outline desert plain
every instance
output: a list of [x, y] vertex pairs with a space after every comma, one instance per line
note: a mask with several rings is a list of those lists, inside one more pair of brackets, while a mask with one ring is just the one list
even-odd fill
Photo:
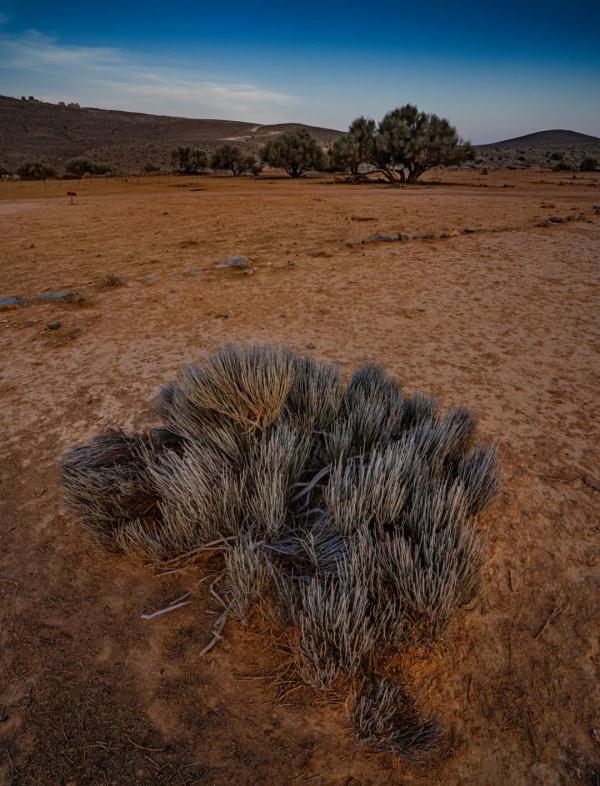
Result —
[[[0, 578], [0, 783], [47, 786], [123, 786], [127, 784], [310, 784], [314, 786], [364, 786], [428, 784], [494, 786], [593, 784], [600, 776], [599, 528], [600, 492], [599, 345], [600, 177], [529, 170], [437, 173], [424, 185], [396, 188], [374, 183], [352, 185], [321, 176], [293, 182], [286, 178], [161, 177], [0, 184], [0, 297], [19, 296], [24, 304], [0, 311], [1, 493], [2, 540]], [[65, 449], [108, 426], [135, 428], [152, 423], [155, 389], [210, 349], [229, 341], [277, 343], [338, 363], [347, 374], [360, 364], [378, 361], [410, 392], [421, 390], [439, 397], [442, 407], [462, 402], [477, 411], [482, 439], [498, 443], [502, 462], [502, 491], [479, 521], [489, 538], [481, 595], [454, 623], [448, 640], [433, 652], [409, 652], [396, 666], [418, 686], [421, 705], [440, 715], [447, 735], [438, 753], [422, 765], [354, 748], [344, 704], [305, 688], [282, 689], [279, 670], [283, 657], [275, 633], [228, 622], [223, 641], [201, 658], [218, 609], [207, 578], [219, 571], [218, 557], [163, 575], [141, 561], [105, 552], [62, 508], [57, 466]], [[150, 621], [140, 616], [190, 592], [191, 604]], [[34, 296], [63, 289], [78, 294], [68, 301], [35, 302]], [[215, 266], [232, 255], [247, 256], [247, 269]], [[400, 232], [404, 240], [375, 239]]]

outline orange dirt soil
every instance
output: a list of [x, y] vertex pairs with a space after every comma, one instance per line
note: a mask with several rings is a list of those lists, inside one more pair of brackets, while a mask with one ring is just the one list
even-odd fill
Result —
[[[437, 176], [444, 184], [396, 189], [374, 184], [354, 186], [315, 179], [154, 178], [38, 184], [0, 183], [0, 297], [70, 288], [84, 295], [83, 303], [39, 304], [0, 312], [2, 446], [0, 456], [2, 546], [0, 576], [0, 784], [53, 786], [149, 784], [308, 784], [312, 786], [589, 784], [600, 765], [598, 610], [599, 554], [598, 277], [600, 222], [591, 205], [600, 202], [600, 180], [529, 171]], [[219, 607], [207, 588], [206, 567], [218, 570], [218, 559], [161, 578], [140, 562], [106, 553], [62, 509], [56, 466], [64, 449], [110, 425], [138, 428], [152, 421], [152, 395], [186, 363], [227, 340], [283, 343], [339, 363], [346, 372], [364, 362], [379, 361], [408, 391], [423, 390], [439, 397], [443, 406], [464, 402], [478, 411], [483, 439], [497, 440], [502, 454], [503, 489], [480, 523], [490, 536], [480, 598], [456, 620], [447, 644], [431, 655], [412, 654], [397, 663], [419, 687], [423, 705], [440, 714], [447, 733], [443, 748], [425, 765], [408, 765], [388, 755], [372, 755], [353, 747], [345, 707], [337, 701], [299, 688], [277, 699], [278, 640], [228, 621], [224, 641], [201, 658]], [[377, 231], [437, 235], [468, 227], [481, 231], [443, 239], [357, 245]], [[190, 590], [191, 604], [149, 622], [140, 612], [159, 608]], [[249, 256], [253, 272], [214, 269], [214, 263], [234, 253]], [[589, 220], [540, 228], [540, 218], [581, 211]], [[107, 286], [105, 274], [118, 275], [124, 286]], [[65, 191], [79, 194], [71, 206]]]

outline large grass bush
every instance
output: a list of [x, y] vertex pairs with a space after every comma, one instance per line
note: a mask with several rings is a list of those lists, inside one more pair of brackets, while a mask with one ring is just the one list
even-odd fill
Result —
[[229, 614], [246, 625], [256, 613], [283, 627], [290, 636], [300, 677], [314, 689], [353, 687], [356, 695], [352, 719], [357, 738], [377, 750], [391, 750], [407, 756], [431, 748], [439, 736], [434, 720], [419, 721], [405, 690], [378, 677], [387, 655], [413, 644], [430, 644], [444, 635], [456, 611], [475, 597], [482, 563], [482, 539], [475, 520], [497, 491], [498, 479], [495, 450], [475, 443], [475, 420], [467, 409], [456, 406], [440, 416], [435, 400], [420, 393], [408, 397], [379, 366], [365, 366], [344, 383], [337, 367], [277, 347], [229, 345], [209, 355], [202, 364], [186, 367], [178, 381], [161, 389], [157, 411], [162, 424], [137, 435], [111, 430], [72, 450], [64, 458], [62, 469], [67, 504], [104, 545], [118, 550], [141, 552], [157, 562], [193, 556], [206, 548], [223, 550], [225, 574], [222, 594]]

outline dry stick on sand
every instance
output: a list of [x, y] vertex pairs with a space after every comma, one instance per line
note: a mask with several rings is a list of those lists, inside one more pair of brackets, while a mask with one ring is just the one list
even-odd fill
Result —
[[538, 632], [534, 637], [534, 640], [537, 640], [551, 623], [552, 623], [563, 613], [567, 610], [570, 604], [570, 600], [566, 600], [568, 601], [562, 606], [557, 602], [552, 612], [547, 618]]
[[224, 626], [228, 616], [229, 611], [227, 608], [219, 617], [213, 626], [213, 637], [203, 649], [199, 652], [200, 658], [206, 654], [215, 646], [217, 642], [223, 638], [221, 632]]
[[141, 618], [145, 620], [150, 620], [167, 613], [184, 606], [190, 603], [191, 592], [188, 592], [179, 598], [173, 601], [165, 607], [152, 613], [145, 612], [141, 614]]

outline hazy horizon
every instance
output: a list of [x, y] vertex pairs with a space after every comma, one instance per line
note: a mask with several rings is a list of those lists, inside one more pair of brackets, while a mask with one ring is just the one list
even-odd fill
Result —
[[558, 127], [600, 137], [600, 49], [597, 45], [600, 9], [590, 2], [572, 4], [567, 17], [558, 2], [529, 3], [525, 9], [511, 0], [482, 12], [476, 3], [463, 2], [448, 9], [444, 2], [425, 2], [417, 8], [403, 9], [396, 4], [380, 3], [364, 7], [353, 0], [342, 5], [337, 0], [324, 7], [312, 2], [285, 8], [271, 2], [256, 4], [230, 3], [226, 11], [201, 3], [178, 13], [152, 1], [141, 12], [130, 3], [109, 1], [100, 8], [81, 7], [71, 1], [50, 6], [42, 2], [8, 2], [0, 5], [0, 93], [17, 97], [28, 94], [50, 102], [75, 101], [83, 106], [186, 117], [237, 120], [264, 124], [294, 122], [344, 130], [355, 116], [363, 114], [379, 119], [388, 109], [409, 102], [449, 118], [463, 137], [478, 145]]

